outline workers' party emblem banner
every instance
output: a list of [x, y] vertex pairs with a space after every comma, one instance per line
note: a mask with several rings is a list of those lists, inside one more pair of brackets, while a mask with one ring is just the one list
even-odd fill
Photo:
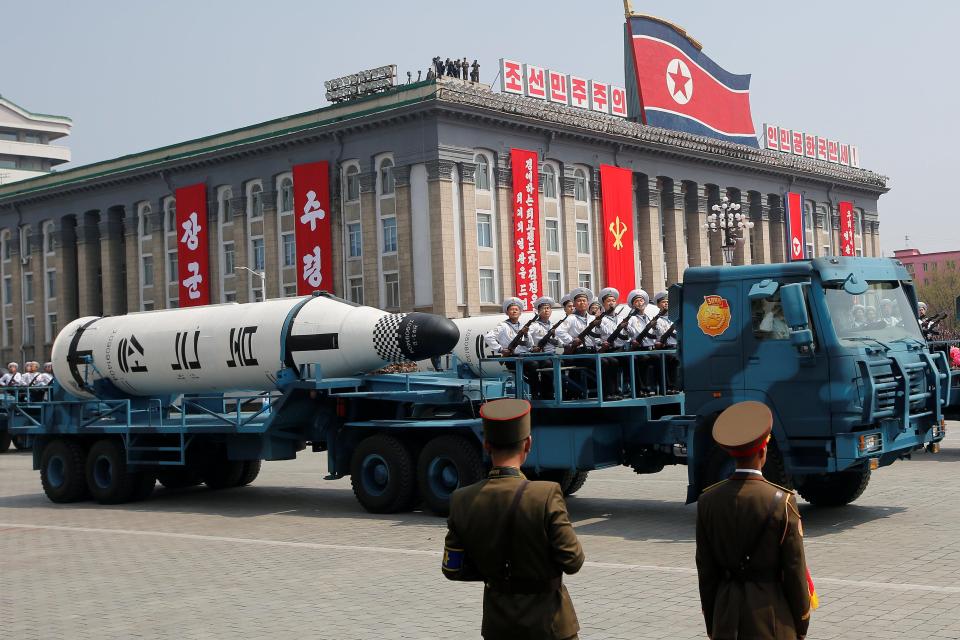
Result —
[[840, 255], [851, 257], [855, 255], [855, 242], [854, 219], [853, 206], [851, 202], [839, 201], [840, 231]]
[[540, 295], [541, 272], [540, 267], [539, 237], [538, 165], [537, 152], [518, 149], [511, 149], [510, 155], [513, 180], [513, 189], [514, 267], [516, 296], [524, 302], [524, 309], [528, 310], [533, 308], [533, 303]]
[[627, 20], [625, 56], [634, 74], [627, 73], [628, 94], [638, 102], [633, 104], [632, 115], [639, 115], [645, 124], [677, 130], [756, 147], [758, 145], [750, 109], [749, 95], [750, 75], [738, 75], [728, 72], [702, 53], [700, 44], [675, 25], [657, 18], [636, 16]]
[[332, 239], [330, 207], [329, 162], [321, 161], [293, 166], [295, 229], [295, 238], [298, 270], [297, 291], [299, 295], [308, 295], [315, 291], [333, 291], [332, 255]]
[[789, 192], [786, 195], [786, 210], [788, 234], [788, 250], [790, 261], [801, 260], [805, 258], [804, 251], [804, 231], [802, 198], [801, 193]]
[[600, 181], [602, 201], [602, 227], [604, 242], [604, 257], [605, 279], [607, 286], [616, 287], [621, 293], [620, 302], [625, 302], [628, 294], [635, 286], [635, 260], [633, 231], [632, 170], [608, 165], [600, 165]]
[[177, 255], [178, 262], [179, 306], [186, 307], [210, 304], [210, 285], [209, 264], [208, 227], [205, 183], [200, 183], [175, 190], [176, 205]]

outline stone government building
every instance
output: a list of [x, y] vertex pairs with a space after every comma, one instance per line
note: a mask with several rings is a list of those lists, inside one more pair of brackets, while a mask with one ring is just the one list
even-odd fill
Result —
[[[887, 191], [886, 178], [873, 172], [641, 125], [624, 119], [519, 96], [496, 93], [484, 85], [442, 78], [395, 87], [386, 92], [256, 125], [48, 175], [0, 187], [0, 274], [3, 284], [0, 359], [46, 359], [58, 329], [74, 318], [177, 307], [178, 301], [174, 189], [198, 182], [207, 183], [212, 302], [244, 302], [296, 294], [291, 166], [325, 159], [331, 163], [334, 292], [341, 297], [390, 310], [423, 310], [454, 317], [499, 312], [499, 300], [513, 293], [510, 148], [536, 150], [540, 157], [541, 239], [544, 290], [555, 297], [575, 286], [603, 286], [603, 231], [600, 227], [599, 165], [612, 164], [633, 169], [637, 279], [651, 293], [681, 279], [686, 266], [723, 263], [719, 238], [702, 228], [708, 209], [724, 195], [741, 204], [756, 225], [747, 241], [736, 248], [735, 264], [785, 260], [784, 192], [802, 192], [807, 212], [807, 254], [818, 256], [839, 253], [837, 202], [854, 202], [857, 255], [879, 256], [877, 201]], [[265, 283], [240, 266], [265, 273]]]

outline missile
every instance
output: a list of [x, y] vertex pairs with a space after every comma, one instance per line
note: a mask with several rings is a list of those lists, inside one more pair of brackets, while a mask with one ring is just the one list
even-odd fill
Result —
[[427, 359], [447, 353], [457, 344], [459, 329], [446, 318], [426, 313], [392, 313], [319, 295], [242, 304], [235, 303], [135, 313], [111, 317], [85, 317], [72, 321], [58, 334], [51, 352], [56, 379], [70, 393], [78, 397], [107, 399], [135, 396], [159, 396], [210, 392], [275, 390], [278, 371], [287, 368], [299, 373], [301, 365], [315, 365], [315, 375], [327, 378], [350, 376], [372, 371], [392, 362]]

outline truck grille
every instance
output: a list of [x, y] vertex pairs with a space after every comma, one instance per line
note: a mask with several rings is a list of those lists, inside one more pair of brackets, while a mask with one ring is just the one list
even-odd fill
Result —
[[906, 402], [906, 397], [910, 397], [908, 414], [915, 416], [925, 410], [929, 394], [927, 388], [926, 365], [920, 363], [904, 365], [907, 381], [892, 360], [886, 359], [867, 363], [874, 383], [875, 394], [873, 418], [895, 417], [898, 411], [898, 398], [903, 398], [900, 402]]

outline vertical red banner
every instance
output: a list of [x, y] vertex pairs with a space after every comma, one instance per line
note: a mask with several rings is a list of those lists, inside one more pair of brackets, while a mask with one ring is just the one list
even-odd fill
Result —
[[803, 208], [802, 197], [800, 193], [788, 192], [786, 195], [786, 210], [788, 234], [788, 253], [790, 261], [801, 260], [805, 258], [804, 251], [804, 239]]
[[512, 148], [510, 153], [513, 184], [514, 267], [516, 296], [524, 302], [524, 307], [527, 311], [533, 308], [533, 303], [540, 295], [540, 281], [541, 275], [539, 241], [538, 161], [536, 152]]
[[314, 291], [333, 291], [332, 254], [332, 239], [330, 207], [329, 163], [325, 161], [293, 165], [295, 232], [298, 276], [297, 281], [297, 291], [299, 295], [308, 295]]
[[855, 256], [855, 240], [854, 221], [853, 206], [851, 202], [841, 201], [838, 205], [839, 209], [840, 225], [840, 255], [850, 257]]
[[186, 307], [210, 304], [210, 287], [207, 207], [205, 183], [200, 183], [175, 190], [178, 271], [179, 307]]
[[620, 302], [625, 302], [628, 294], [635, 286], [635, 260], [633, 230], [632, 170], [606, 165], [600, 165], [600, 182], [602, 198], [602, 230], [604, 241], [605, 286], [617, 288], [621, 294]]

